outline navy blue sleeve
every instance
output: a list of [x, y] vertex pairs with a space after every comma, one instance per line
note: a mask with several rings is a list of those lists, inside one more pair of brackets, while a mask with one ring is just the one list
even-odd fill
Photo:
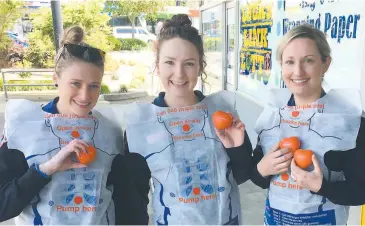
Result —
[[51, 178], [46, 178], [36, 171], [34, 164], [29, 168], [24, 155], [21, 151], [13, 149], [8, 149], [6, 142], [0, 148], [0, 218], [0, 222], [2, 222], [17, 216], [22, 212], [24, 208], [28, 206], [32, 200], [51, 180]]
[[[253, 152], [252, 161], [251, 180], [254, 184], [262, 188], [262, 189], [266, 189], [269, 188], [271, 180], [271, 176], [265, 177], [262, 176], [258, 171], [257, 166], [258, 164], [264, 156], [264, 154], [261, 146], [259, 145], [257, 145]], [[258, 141], [259, 143], [259, 138]]]
[[116, 220], [116, 225], [148, 225], [149, 220], [148, 209], [150, 185], [151, 172], [150, 171], [146, 161], [141, 155], [134, 153], [129, 153], [126, 136], [124, 136], [124, 149], [125, 155], [118, 155], [114, 160], [112, 166], [112, 171], [110, 176], [114, 187], [113, 199], [115, 204]]
[[345, 181], [337, 181], [333, 182], [323, 179], [321, 188], [317, 194], [325, 197], [335, 204], [350, 206], [365, 205], [365, 166], [364, 162], [365, 158], [365, 119], [362, 118], [360, 127], [356, 143], [356, 147], [353, 149], [345, 151], [328, 151], [324, 156], [324, 160], [325, 164], [329, 170], [343, 173], [345, 177]]
[[233, 175], [237, 183], [237, 184], [241, 184], [247, 181], [250, 177], [251, 172], [252, 168], [252, 145], [249, 137], [246, 131], [245, 132], [245, 137], [244, 142], [241, 146], [232, 148], [226, 148], [227, 155], [229, 156], [231, 164], [232, 170]]

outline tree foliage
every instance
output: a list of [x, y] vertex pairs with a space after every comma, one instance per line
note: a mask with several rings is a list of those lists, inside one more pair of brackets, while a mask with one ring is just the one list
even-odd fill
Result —
[[11, 44], [11, 41], [6, 33], [7, 30], [11, 29], [14, 24], [16, 20], [20, 18], [22, 10], [21, 9], [22, 5], [20, 1], [12, 0], [1, 0], [0, 3], [0, 67], [4, 67], [8, 64], [7, 60], [8, 52], [10, 48]]
[[6, 31], [12, 27], [16, 21], [17, 20], [21, 17], [21, 10], [22, 4], [20, 1], [12, 0], [4, 0], [0, 1], [0, 50], [3, 50], [7, 48], [10, 41], [6, 33]]
[[[110, 18], [107, 13], [103, 13], [103, 1], [99, 0], [92, 0], [94, 1], [81, 2], [62, 5], [62, 12], [63, 28], [65, 29], [73, 25], [80, 25], [85, 30], [85, 42], [93, 46], [101, 49], [105, 51], [108, 51], [112, 49], [114, 45], [108, 37], [112, 33], [111, 29], [107, 24]], [[31, 62], [32, 67], [43, 68], [54, 67], [54, 60], [55, 52], [53, 24], [51, 10], [50, 8], [41, 8], [30, 16], [34, 27], [33, 31], [28, 35], [29, 43], [29, 47], [26, 53], [26, 59]]]
[[[107, 1], [105, 4], [105, 10], [111, 13], [112, 17], [123, 16], [127, 16], [132, 24], [133, 29], [135, 25], [135, 18], [141, 15], [151, 18], [155, 17], [159, 11], [163, 9], [163, 7], [170, 1], [152, 0], [124, 0], [122, 1]], [[134, 33], [132, 33], [132, 37], [134, 38]]]

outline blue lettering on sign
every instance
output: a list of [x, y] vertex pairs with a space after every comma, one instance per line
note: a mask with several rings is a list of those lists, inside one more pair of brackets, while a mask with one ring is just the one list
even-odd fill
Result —
[[314, 11], [316, 4], [315, 2], [311, 2], [303, 1], [298, 5], [302, 8], [310, 8], [312, 12], [313, 11]]
[[313, 26], [317, 29], [320, 29], [321, 27], [321, 19], [320, 21], [321, 14], [318, 14], [318, 18], [311, 18], [310, 19], [309, 14], [306, 19], [300, 20], [291, 20], [287, 18], [284, 18], [283, 21], [283, 35], [284, 35], [290, 30], [296, 26], [303, 24], [309, 24]]
[[326, 13], [325, 15], [325, 19], [324, 32], [330, 32], [331, 36], [332, 39], [336, 39], [339, 44], [343, 38], [352, 39], [350, 38], [356, 39], [357, 35], [358, 24], [360, 19], [360, 14], [352, 15], [344, 16], [334, 16], [333, 17], [331, 13]]
[[315, 213], [305, 214], [293, 214], [278, 210], [270, 207], [269, 201], [267, 198], [266, 202], [265, 215], [264, 220], [266, 225], [336, 225], [335, 211], [333, 210], [320, 211]]
[[[342, 39], [357, 39], [357, 33], [361, 16], [360, 14], [334, 16], [330, 13], [324, 13], [324, 22], [323, 31], [328, 34], [331, 39], [336, 39], [340, 44]], [[291, 20], [288, 18], [284, 18], [282, 24], [283, 28], [282, 30], [283, 36], [290, 30], [296, 26], [303, 24], [309, 24], [316, 28], [316, 29], [321, 30], [321, 26], [322, 22], [321, 14], [318, 14], [318, 17], [312, 18], [308, 15], [305, 19], [301, 20]]]

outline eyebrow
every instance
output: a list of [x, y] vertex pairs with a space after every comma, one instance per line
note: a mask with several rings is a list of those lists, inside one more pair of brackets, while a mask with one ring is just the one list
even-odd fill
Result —
[[[71, 81], [81, 82], [85, 82], [83, 80], [75, 79], [71, 79]], [[93, 82], [90, 84], [101, 84], [101, 82]]]
[[[187, 58], [189, 59], [185, 59], [184, 61], [188, 61], [191, 60], [196, 61], [196, 59], [194, 58]], [[173, 60], [176, 60], [176, 58], [167, 56], [165, 58]]]
[[[304, 58], [309, 57], [316, 57], [313, 55], [308, 55], [304, 56]], [[295, 57], [292, 56], [290, 56], [286, 58], [290, 59], [293, 59]]]

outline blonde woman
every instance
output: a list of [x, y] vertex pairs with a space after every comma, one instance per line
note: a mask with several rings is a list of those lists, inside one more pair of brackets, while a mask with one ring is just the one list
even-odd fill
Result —
[[[349, 206], [365, 204], [365, 166], [363, 162], [365, 155], [365, 140], [360, 138], [365, 136], [365, 121], [362, 117], [361, 102], [357, 90], [334, 89], [326, 93], [322, 87], [322, 81], [331, 63], [331, 50], [324, 33], [308, 25], [300, 25], [289, 31], [282, 39], [277, 50], [277, 59], [280, 63], [284, 82], [288, 88], [272, 91], [273, 99], [263, 112], [257, 121], [256, 130], [259, 135], [259, 141], [253, 155], [256, 165], [252, 173], [251, 180], [257, 185], [268, 190], [265, 212], [265, 224], [269, 225], [296, 224], [310, 224], [321, 225], [325, 224], [342, 225], [347, 223]], [[289, 138], [289, 144], [298, 138], [300, 142], [300, 150], [285, 148], [278, 143], [285, 138]], [[302, 160], [297, 158], [302, 154], [307, 155]], [[308, 162], [309, 166], [302, 166], [303, 160]]]
[[[104, 52], [83, 42], [84, 33], [82, 27], [74, 26], [65, 31], [61, 47], [56, 57], [54, 78], [59, 95], [45, 106], [26, 100], [12, 101], [8, 102], [6, 112], [6, 126], [2, 144], [0, 146], [0, 222], [15, 218], [16, 225], [84, 225], [97, 224], [101, 225], [140, 224], [148, 224], [148, 216], [145, 210], [148, 200], [149, 184], [137, 181], [139, 172], [134, 167], [132, 157], [127, 160], [125, 156], [120, 154], [122, 147], [122, 138], [119, 126], [109, 120], [94, 108], [98, 100], [104, 69]], [[97, 155], [94, 161], [87, 164], [80, 156], [87, 158], [90, 153]], [[137, 177], [132, 179], [130, 173]], [[136, 189], [135, 184], [140, 185]]]

